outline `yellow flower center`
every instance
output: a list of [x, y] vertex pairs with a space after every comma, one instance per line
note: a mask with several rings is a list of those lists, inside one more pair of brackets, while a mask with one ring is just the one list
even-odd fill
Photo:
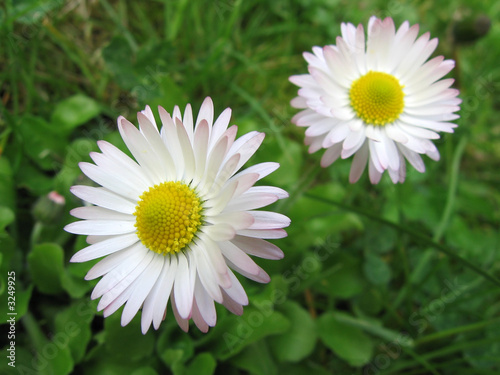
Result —
[[369, 71], [368, 73], [353, 82], [349, 91], [350, 103], [359, 118], [360, 118], [367, 124], [382, 126], [395, 121], [403, 111], [404, 105], [404, 98], [403, 87], [395, 77], [386, 73]]
[[185, 184], [180, 182], [164, 182], [159, 185], [155, 185], [141, 195], [135, 211], [137, 234], [142, 243], [149, 249], [159, 254], [167, 255], [177, 253], [191, 242], [202, 222], [201, 212], [202, 205], [195, 191]]

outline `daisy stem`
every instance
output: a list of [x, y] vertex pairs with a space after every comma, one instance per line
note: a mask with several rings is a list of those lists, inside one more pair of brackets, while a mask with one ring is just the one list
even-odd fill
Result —
[[444, 254], [461, 263], [466, 267], [472, 270], [484, 278], [497, 286], [500, 286], [500, 280], [491, 275], [461, 256], [457, 255], [457, 253], [446, 246], [436, 242], [431, 238], [407, 227], [401, 225], [384, 219], [375, 214], [334, 201], [307, 193], [304, 196], [329, 204], [364, 216], [370, 219], [378, 222], [410, 235], [415, 240], [436, 249]]

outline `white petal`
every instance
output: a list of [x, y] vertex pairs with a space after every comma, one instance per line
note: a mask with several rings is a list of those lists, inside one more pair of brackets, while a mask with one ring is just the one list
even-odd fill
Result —
[[189, 326], [189, 319], [183, 318], [181, 317], [179, 312], [178, 310], [177, 303], [175, 298], [175, 294], [172, 294], [171, 298], [172, 302], [171, 303], [174, 316], [179, 326], [183, 331], [188, 332]]
[[235, 236], [236, 232], [234, 228], [230, 225], [226, 223], [221, 223], [213, 225], [208, 225], [203, 227], [202, 230], [205, 234], [209, 236], [212, 240], [217, 242], [222, 241], [227, 241], [231, 239]]
[[267, 241], [257, 238], [252, 238], [238, 235], [230, 241], [244, 251], [250, 255], [256, 256], [267, 259], [281, 259], [284, 255], [280, 248], [273, 244]]
[[97, 220], [84, 220], [76, 222], [66, 225], [64, 229], [68, 232], [76, 234], [87, 235], [119, 235], [129, 233], [136, 232], [135, 223], [131, 221], [119, 221]]
[[274, 229], [288, 227], [291, 221], [288, 217], [279, 213], [266, 211], [248, 211], [254, 218], [254, 222], [249, 229]]
[[82, 219], [88, 219], [113, 220], [124, 221], [128, 220], [133, 221], [136, 219], [134, 215], [122, 213], [97, 206], [84, 206], [82, 207], [78, 207], [71, 210], [70, 213], [74, 217]]
[[158, 165], [157, 160], [159, 156], [156, 154], [142, 134], [136, 127], [123, 117], [118, 117], [118, 127], [123, 140], [134, 157], [144, 170], [149, 177], [156, 183], [161, 183], [165, 178], [165, 174]]
[[[246, 293], [244, 289], [239, 281], [231, 270], [229, 270], [229, 275], [232, 283], [230, 288], [225, 289], [224, 292], [233, 300], [240, 305], [248, 305], [248, 298]], [[225, 302], [226, 298], [224, 298]]]
[[98, 307], [100, 310], [109, 304], [113, 300], [134, 281], [151, 262], [154, 257], [154, 253], [150, 251], [146, 253], [137, 252], [137, 255], [133, 257], [127, 262], [122, 262], [105, 275], [97, 284], [92, 292], [91, 296], [92, 300], [103, 296], [100, 301]]
[[215, 326], [217, 318], [214, 302], [213, 300], [205, 290], [202, 285], [200, 280], [197, 279], [195, 287], [195, 300], [198, 307], [200, 313], [206, 323], [211, 327]]
[[133, 214], [135, 211], [136, 204], [126, 199], [107, 190], [108, 189], [94, 187], [81, 185], [75, 185], [70, 188], [70, 191], [79, 198], [95, 205], [103, 207], [112, 210], [127, 214]]
[[178, 267], [176, 271], [176, 275], [173, 289], [175, 297], [175, 301], [176, 305], [179, 315], [182, 319], [188, 319], [191, 314], [192, 305], [193, 301], [193, 291], [194, 285], [191, 284], [190, 280], [190, 276], [188, 260], [184, 254], [177, 254], [178, 262]]
[[368, 144], [366, 141], [361, 148], [357, 151], [353, 159], [350, 171], [349, 178], [349, 183], [353, 183], [357, 182], [364, 171], [368, 160], [369, 154], [369, 149]]
[[70, 262], [83, 262], [99, 258], [110, 254], [123, 249], [134, 244], [139, 241], [138, 236], [134, 233], [129, 234], [118, 236], [113, 237], [104, 241], [102, 241], [87, 247], [77, 252], [70, 260]]
[[[206, 217], [207, 222], [214, 224], [225, 224], [229, 225], [236, 230], [249, 228], [253, 224], [254, 220], [253, 216], [249, 213], [245, 212], [225, 212], [213, 217]], [[233, 229], [231, 238], [234, 237], [234, 231]]]
[[321, 159], [321, 165], [324, 169], [330, 165], [338, 159], [341, 154], [342, 150], [342, 145], [343, 144], [339, 143], [328, 148], [325, 152]]
[[153, 286], [156, 282], [163, 266], [164, 259], [162, 255], [156, 254], [153, 260], [139, 277], [139, 281], [127, 303], [123, 311], [121, 319], [121, 325], [124, 326], [130, 322], [137, 313]]
[[277, 239], [286, 237], [287, 235], [286, 231], [282, 229], [278, 229], [258, 230], [247, 229], [245, 230], [241, 230], [237, 231], [238, 236], [239, 235], [246, 236], [254, 238], [271, 239]]
[[147, 306], [149, 298], [152, 298], [151, 304], [153, 304], [153, 325], [155, 329], [158, 329], [164, 316], [169, 298], [173, 293], [173, 286], [177, 272], [178, 261], [176, 256], [170, 256], [170, 263], [165, 262], [165, 264], [159, 279], [152, 291], [146, 300], [145, 307]]
[[176, 169], [174, 161], [162, 139], [155, 125], [146, 118], [139, 114], [138, 119], [140, 126], [140, 130], [148, 142], [154, 150], [155, 154], [159, 156], [155, 162], [160, 164], [166, 180], [171, 180], [175, 179], [176, 173]]

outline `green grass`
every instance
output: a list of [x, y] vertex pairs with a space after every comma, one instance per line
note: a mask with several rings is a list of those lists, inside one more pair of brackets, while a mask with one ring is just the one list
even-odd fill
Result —
[[[497, 374], [500, 370], [500, 302], [500, 259], [498, 230], [500, 219], [500, 129], [499, 4], [492, 0], [471, 4], [464, 0], [452, 0], [443, 5], [427, 0], [392, 2], [381, 1], [307, 0], [124, 1], [6, 0], [0, 10], [0, 321], [7, 322], [8, 272], [16, 272], [16, 369], [9, 367], [5, 355], [0, 361], [0, 372], [39, 374], [311, 374]], [[103, 138], [123, 148], [116, 126], [116, 116], [123, 115], [134, 123], [136, 113], [146, 106], [183, 107], [190, 102], [196, 112], [206, 96], [212, 96], [217, 114], [227, 107], [233, 108], [232, 122], [239, 126], [239, 135], [252, 130], [266, 131], [266, 141], [251, 162], [278, 161], [282, 167], [264, 182], [290, 191], [290, 198], [272, 206], [292, 219], [288, 237], [275, 242], [286, 252], [283, 261], [257, 261], [273, 278], [268, 286], [242, 280], [251, 302], [239, 318], [218, 307], [218, 324], [205, 335], [192, 328], [186, 335], [177, 326], [170, 311], [161, 329], [141, 335], [138, 316], [124, 329], [119, 324], [120, 311], [104, 320], [89, 295], [95, 283], [82, 280], [91, 263], [71, 264], [67, 260], [86, 243], [61, 228], [74, 220], [67, 211], [82, 204], [69, 193], [69, 187], [84, 180], [77, 163], [90, 160], [88, 153], [97, 150], [96, 141]], [[316, 45], [334, 44], [342, 22], [366, 23], [371, 15], [393, 17], [397, 26], [407, 19], [440, 40], [437, 52], [458, 62], [451, 74], [463, 100], [457, 131], [436, 141], [442, 161], [425, 160], [427, 171], [421, 175], [408, 166], [407, 182], [395, 187], [386, 175], [376, 187], [370, 184], [366, 173], [356, 185], [347, 183], [351, 160], [340, 160], [326, 170], [319, 167], [320, 153], [309, 155], [303, 143], [304, 131], [289, 122], [296, 111], [288, 104], [297, 93], [288, 76], [307, 72], [301, 53]], [[453, 41], [454, 24], [467, 25], [483, 13], [492, 21], [487, 35], [468, 42]], [[53, 190], [66, 197], [65, 207], [58, 206], [46, 197]], [[2, 325], [3, 354], [10, 346], [7, 324]]]

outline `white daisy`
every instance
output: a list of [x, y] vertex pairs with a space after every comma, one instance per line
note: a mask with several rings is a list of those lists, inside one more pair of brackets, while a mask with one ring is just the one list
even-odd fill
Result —
[[439, 56], [427, 61], [439, 43], [426, 33], [417, 39], [419, 25], [410, 26], [406, 20], [396, 32], [393, 20], [389, 17], [383, 20], [373, 17], [369, 20], [366, 44], [363, 26], [343, 23], [341, 27], [342, 37], [337, 37], [336, 44], [323, 47], [313, 47], [313, 53], [303, 53], [309, 65], [309, 74], [292, 76], [289, 81], [300, 87], [297, 97], [292, 100], [291, 105], [304, 110], [293, 117], [292, 122], [299, 126], [307, 127], [305, 140], [311, 154], [322, 148], [326, 149], [321, 161], [322, 167], [327, 167], [340, 157], [344, 159], [354, 155], [349, 178], [351, 183], [358, 181], [368, 161], [370, 181], [375, 184], [379, 182], [383, 173], [387, 169], [393, 182], [403, 182], [406, 174], [405, 157], [418, 172], [425, 172], [425, 167], [420, 154], [425, 154], [435, 160], [439, 160], [439, 152], [431, 140], [439, 138], [439, 131], [452, 132], [456, 125], [449, 122], [460, 117], [453, 113], [459, 110], [458, 90], [450, 88], [454, 79], [440, 79], [454, 68], [454, 61]]
[[72, 210], [71, 215], [84, 220], [68, 224], [65, 229], [71, 233], [87, 235], [88, 246], [72, 256], [71, 262], [83, 262], [103, 257], [86, 275], [87, 281], [102, 276], [91, 294], [92, 299], [101, 298], [97, 307], [107, 317], [125, 304], [121, 320], [122, 325], [128, 324], [142, 306], [141, 331], [146, 334], [151, 324], [157, 329], [164, 318], [169, 298], [177, 322], [183, 330], [187, 330], [190, 318], [203, 333], [216, 324], [215, 301], [224, 304], [232, 313], [241, 314], [248, 303], [247, 295], [232, 270], [258, 282], [266, 283], [271, 279], [248, 255], [280, 260], [284, 255], [279, 248], [265, 240], [285, 237], [290, 220], [281, 214], [256, 210], [288, 196], [284, 189], [268, 186], [253, 187], [254, 183], [277, 169], [280, 164], [269, 162], [255, 165], [237, 173], [262, 143], [265, 134], [253, 131], [235, 140], [237, 129], [235, 125], [228, 128], [231, 112], [228, 107], [213, 124], [214, 111], [212, 100], [206, 97], [194, 124], [191, 106], [187, 105], [183, 118], [177, 106], [172, 116], [159, 106], [159, 113], [163, 127], [159, 133], [150, 106], [138, 114], [139, 130], [122, 116], [118, 117], [118, 128], [123, 139], [136, 161], [105, 141], [97, 142], [102, 153], [90, 153], [94, 163], [80, 163], [81, 171], [102, 187], [73, 186], [71, 190], [74, 195], [92, 204]]

